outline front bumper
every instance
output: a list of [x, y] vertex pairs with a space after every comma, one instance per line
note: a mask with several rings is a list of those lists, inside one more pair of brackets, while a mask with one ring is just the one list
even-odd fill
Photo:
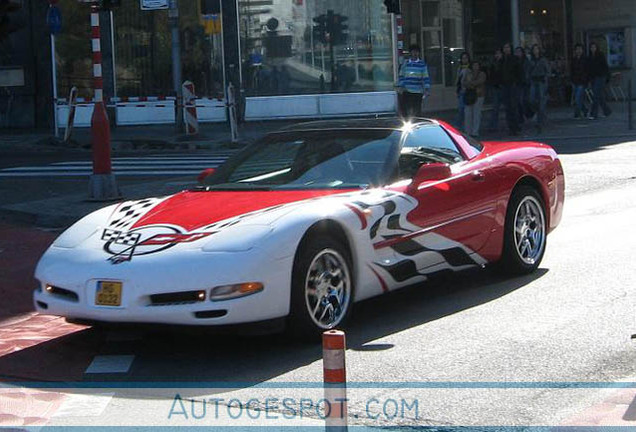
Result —
[[[293, 257], [275, 259], [258, 249], [237, 253], [205, 253], [199, 250], [189, 250], [137, 257], [132, 261], [114, 265], [99, 251], [55, 248], [51, 247], [38, 264], [35, 275], [40, 284], [33, 296], [35, 309], [39, 312], [80, 320], [119, 323], [152, 323], [190, 325], [230, 325], [264, 321], [288, 316], [291, 276]], [[220, 301], [209, 301], [209, 293], [213, 287], [244, 282], [261, 282], [264, 286], [263, 291], [235, 299]], [[120, 281], [123, 285], [121, 306], [99, 306], [94, 303], [98, 281]], [[206, 299], [202, 301], [190, 301], [156, 305], [151, 300], [151, 295], [186, 292], [187, 291], [206, 291]], [[61, 288], [52, 293], [43, 289], [47, 284]]]

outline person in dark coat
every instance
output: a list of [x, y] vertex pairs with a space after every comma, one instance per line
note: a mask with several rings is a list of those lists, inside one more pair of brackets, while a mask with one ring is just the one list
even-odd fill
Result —
[[589, 82], [587, 67], [587, 58], [584, 54], [584, 49], [582, 44], [576, 44], [574, 50], [574, 55], [571, 62], [570, 77], [574, 94], [575, 105], [574, 112], [575, 119], [583, 118], [587, 116], [587, 110], [584, 103], [585, 91]]
[[501, 62], [502, 90], [502, 98], [506, 111], [506, 119], [510, 135], [518, 135], [520, 131], [518, 116], [518, 107], [519, 103], [518, 90], [519, 81], [522, 73], [518, 59], [512, 53], [512, 48], [510, 43], [506, 43], [502, 48], [503, 56]]
[[531, 104], [536, 112], [537, 116], [537, 127], [540, 133], [545, 123], [546, 115], [547, 92], [548, 84], [548, 80], [550, 73], [550, 65], [547, 60], [542, 54], [539, 45], [535, 44], [532, 48], [531, 53], [531, 58], [529, 62], [529, 76], [531, 84], [530, 93], [530, 98]]
[[487, 73], [488, 83], [492, 97], [492, 113], [489, 126], [489, 129], [493, 131], [498, 131], [499, 115], [500, 108], [503, 102], [502, 95], [502, 70], [501, 72], [503, 54], [501, 49], [497, 49], [494, 54], [494, 60]]
[[594, 94], [593, 103], [589, 119], [597, 119], [599, 106], [602, 108], [605, 116], [609, 116], [612, 112], [605, 99], [605, 88], [606, 84], [609, 80], [609, 69], [605, 55], [598, 48], [597, 44], [593, 42], [590, 45], [590, 54], [588, 62], [588, 72], [592, 85], [592, 89]]

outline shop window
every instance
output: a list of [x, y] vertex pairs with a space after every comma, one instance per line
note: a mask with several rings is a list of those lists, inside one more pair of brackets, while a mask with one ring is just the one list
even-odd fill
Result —
[[[167, 10], [141, 10], [137, 2], [122, 2], [121, 6], [115, 10], [115, 37], [117, 72], [117, 96], [157, 96], [174, 95], [172, 76], [172, 42], [170, 25]], [[220, 16], [203, 15], [198, 1], [184, 1], [179, 3], [179, 23], [181, 50], [182, 78], [193, 82], [197, 96], [217, 97], [223, 95], [222, 56], [222, 44]]]
[[595, 42], [599, 50], [606, 55], [608, 66], [611, 68], [623, 68], [626, 66], [625, 45], [625, 35], [624, 31], [611, 30], [609, 31], [594, 31], [588, 33], [588, 48], [590, 43]]
[[[247, 96], [261, 96], [349, 92], [385, 91], [393, 89], [393, 56], [390, 17], [385, 8], [382, 0], [352, 1], [296, 0], [274, 0], [260, 1], [240, 0], [239, 13], [243, 85]], [[319, 30], [315, 18], [324, 22], [328, 29], [347, 27], [342, 36]]]
[[73, 86], [77, 87], [79, 97], [93, 97], [93, 78], [91, 44], [90, 15], [90, 8], [80, 6], [76, 0], [61, 0], [57, 5], [60, 9], [63, 19], [62, 31], [56, 37], [56, 64], [58, 91], [59, 97], [66, 98]]
[[[405, 1], [406, 6], [411, 13], [405, 15], [410, 38], [413, 44], [413, 29], [417, 26], [412, 22], [419, 17], [419, 30], [421, 37], [419, 43], [422, 47], [422, 54], [429, 67], [429, 72], [432, 84], [443, 84], [454, 87], [456, 79], [460, 56], [464, 52], [463, 11], [463, 0], [420, 0], [419, 2]], [[419, 4], [419, 14], [412, 15], [413, 8]]]
[[457, 79], [457, 75], [461, 56], [464, 51], [463, 12], [463, 2], [460, 0], [445, 0], [442, 8], [442, 12], [444, 51], [444, 62], [445, 84], [450, 87], [455, 86]]
[[117, 95], [121, 97], [138, 96], [151, 96], [170, 95], [174, 93], [172, 83], [171, 35], [166, 10], [140, 10], [138, 2], [122, 2], [120, 7], [114, 12], [115, 36]]
[[440, 5], [439, 0], [427, 0], [421, 2], [421, 21], [422, 27], [440, 27]]

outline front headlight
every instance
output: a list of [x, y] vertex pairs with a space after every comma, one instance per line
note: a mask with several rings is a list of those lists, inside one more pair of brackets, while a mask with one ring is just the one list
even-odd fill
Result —
[[251, 282], [247, 283], [229, 285], [219, 286], [212, 289], [210, 293], [210, 301], [217, 301], [228, 300], [254, 294], [263, 290], [263, 284], [258, 282]]
[[251, 249], [266, 239], [273, 230], [271, 226], [267, 225], [245, 225], [226, 228], [210, 236], [210, 240], [201, 248], [205, 252], [243, 252]]

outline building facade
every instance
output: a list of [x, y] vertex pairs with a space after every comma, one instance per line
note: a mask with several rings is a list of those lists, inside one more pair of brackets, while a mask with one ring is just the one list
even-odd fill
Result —
[[[431, 98], [425, 103], [427, 112], [455, 108], [458, 60], [464, 51], [488, 63], [495, 49], [508, 40], [519, 46], [541, 45], [553, 63], [554, 73], [566, 82], [567, 66], [573, 43], [596, 41], [607, 54], [613, 72], [619, 72], [624, 82], [634, 77], [633, 59], [636, 52], [636, 19], [632, 0], [607, 0], [601, 10], [596, 0], [401, 0], [401, 17], [387, 13], [383, 0], [217, 0], [178, 0], [179, 57], [175, 57], [170, 10], [165, 9], [173, 0], [124, 0], [110, 12], [101, 12], [104, 87], [113, 120], [120, 125], [167, 123], [175, 121], [174, 99], [180, 90], [175, 85], [175, 58], [179, 58], [180, 79], [191, 81], [195, 87], [200, 122], [225, 122], [224, 92], [230, 82], [241, 91], [245, 120], [333, 117], [396, 112], [395, 82], [400, 62], [411, 44], [420, 45], [429, 67], [433, 86]], [[60, 32], [50, 36], [50, 6], [48, 0], [0, 0], [0, 127], [51, 127], [54, 117], [63, 126], [68, 115], [68, 97], [71, 87], [78, 88], [77, 126], [88, 126], [92, 114], [92, 76], [89, 7], [77, 0], [61, 0], [56, 4], [62, 18]], [[10, 17], [11, 28], [3, 24], [3, 17]]]

